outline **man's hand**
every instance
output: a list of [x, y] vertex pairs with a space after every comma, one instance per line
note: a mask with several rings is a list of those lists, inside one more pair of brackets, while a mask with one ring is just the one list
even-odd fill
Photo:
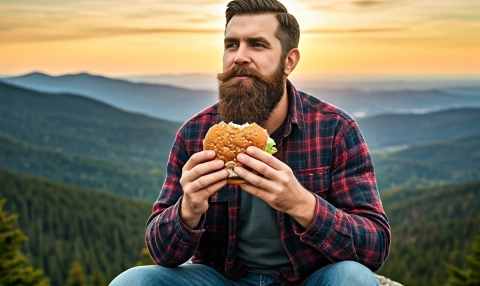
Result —
[[234, 171], [241, 177], [246, 180], [250, 184], [243, 184], [242, 189], [263, 200], [276, 210], [289, 214], [300, 224], [305, 228], [308, 227], [314, 216], [316, 204], [316, 200], [313, 194], [307, 190], [299, 183], [290, 167], [271, 155], [255, 147], [250, 147], [246, 150], [246, 154], [238, 154], [237, 160], [248, 167], [263, 175], [263, 177], [249, 171], [241, 167], [235, 167]]
[[184, 196], [182, 202], [180, 212], [180, 217], [187, 226], [193, 229], [197, 227], [202, 214], [208, 210], [208, 198], [222, 187], [226, 185], [228, 173], [224, 168], [224, 162], [221, 160], [214, 160], [215, 156], [215, 151], [202, 151], [195, 154], [187, 161], [182, 170], [182, 175], [180, 179], [180, 183], [184, 192]]

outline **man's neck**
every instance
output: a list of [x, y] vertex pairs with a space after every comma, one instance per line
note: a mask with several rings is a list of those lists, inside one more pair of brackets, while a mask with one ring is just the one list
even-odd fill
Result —
[[284, 86], [284, 92], [282, 97], [276, 108], [273, 110], [266, 124], [266, 127], [268, 134], [272, 134], [275, 130], [279, 128], [285, 119], [287, 115], [288, 111], [288, 95], [286, 87], [286, 83]]

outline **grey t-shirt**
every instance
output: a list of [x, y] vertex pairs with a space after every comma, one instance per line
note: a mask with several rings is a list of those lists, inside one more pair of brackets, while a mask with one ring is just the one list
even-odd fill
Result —
[[238, 250], [237, 255], [240, 261], [249, 267], [249, 271], [268, 275], [273, 277], [276, 270], [292, 268], [291, 263], [286, 253], [280, 238], [280, 234], [277, 216], [277, 211], [262, 200], [252, 195], [245, 191], [241, 191], [240, 220], [240, 228], [238, 242]]

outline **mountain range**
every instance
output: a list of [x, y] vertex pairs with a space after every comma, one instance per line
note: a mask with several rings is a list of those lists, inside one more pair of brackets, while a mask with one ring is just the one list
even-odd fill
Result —
[[139, 113], [153, 117], [174, 121], [183, 121], [192, 116], [202, 109], [216, 102], [216, 96], [215, 92], [204, 90], [192, 90], [173, 86], [143, 83], [135, 83], [123, 80], [115, 79], [83, 73], [72, 75], [66, 75], [55, 77], [40, 73], [33, 73], [11, 78], [3, 78], [1, 81], [38, 91], [50, 93], [77, 94], [100, 101], [129, 112]]
[[[126, 112], [85, 96], [39, 92], [0, 82], [0, 168], [48, 179], [79, 187], [108, 191], [122, 196], [152, 200], [156, 198], [164, 180], [166, 164], [174, 137], [181, 123], [148, 117], [144, 115]], [[381, 191], [401, 185], [410, 185], [461, 182], [480, 179], [480, 161], [477, 157], [480, 129], [474, 122], [480, 121], [480, 108], [462, 108], [422, 114], [389, 114], [357, 119], [373, 157], [378, 176], [378, 183]], [[460, 164], [453, 164], [461, 158]]]
[[[161, 119], [183, 122], [201, 110], [217, 101], [217, 92], [212, 89], [187, 89], [183, 87], [161, 84], [143, 83], [135, 80], [142, 80], [142, 77], [131, 77], [130, 80], [109, 78], [85, 73], [56, 76], [52, 76], [41, 73], [32, 73], [19, 76], [2, 78], [0, 81], [43, 92], [76, 94], [95, 99], [126, 111], [138, 113]], [[424, 113], [452, 108], [471, 107], [480, 107], [480, 84], [451, 85], [437, 88], [429, 87], [425, 89], [411, 88], [406, 88], [386, 90], [368, 90], [362, 89], [362, 84], [358, 83], [356, 88], [339, 85], [335, 88], [316, 86], [312, 83], [306, 83], [300, 82], [297, 88], [310, 93], [319, 98], [340, 107], [357, 118], [390, 113]], [[178, 85], [182, 82], [172, 76], [164, 79]], [[183, 83], [193, 77], [185, 76]], [[200, 77], [205, 81], [205, 76]]]
[[[60, 90], [45, 92], [35, 88], [0, 81], [0, 198], [7, 198], [6, 209], [20, 215], [18, 225], [30, 238], [23, 250], [36, 267], [43, 269], [51, 279], [53, 285], [64, 285], [72, 261], [80, 261], [88, 275], [99, 269], [109, 280], [139, 260], [140, 251], [144, 246], [144, 225], [163, 182], [168, 155], [175, 135], [183, 121], [149, 116], [140, 110], [133, 112], [86, 94]], [[445, 108], [418, 113], [414, 108], [408, 113], [400, 113], [398, 106], [384, 107], [383, 111], [393, 109], [394, 113], [373, 113], [366, 117], [356, 117], [372, 155], [381, 197], [392, 227], [393, 236], [391, 254], [379, 273], [407, 285], [443, 285], [446, 275], [442, 264], [449, 262], [459, 266], [474, 235], [480, 234], [478, 195], [480, 191], [480, 127], [477, 123], [480, 118], [480, 108], [474, 106], [477, 96], [475, 87], [450, 86], [448, 91], [442, 88], [440, 93], [448, 96], [438, 98]], [[372, 91], [360, 93], [352, 89], [350, 94], [357, 104], [372, 105], [401, 101], [403, 92], [393, 91], [388, 92]], [[421, 105], [435, 106], [437, 93], [417, 90], [422, 96]], [[83, 74], [86, 84], [91, 84], [92, 77], [101, 83], [119, 83], [115, 80]], [[141, 93], [145, 85], [119, 81], [133, 89], [131, 94]], [[404, 106], [416, 106], [417, 97], [405, 97]], [[157, 114], [175, 113], [171, 108], [157, 109]], [[471, 102], [464, 101], [459, 105], [455, 98], [473, 98]], [[361, 95], [362, 99], [355, 98], [354, 93]], [[463, 88], [464, 93], [453, 94]], [[79, 75], [72, 75], [69, 80], [75, 79]]]

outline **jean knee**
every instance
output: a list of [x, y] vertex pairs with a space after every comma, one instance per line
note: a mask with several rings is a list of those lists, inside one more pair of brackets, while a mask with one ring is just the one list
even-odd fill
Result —
[[310, 286], [343, 285], [349, 285], [364, 286], [379, 285], [378, 281], [372, 271], [365, 266], [355, 261], [342, 261], [325, 266], [313, 274], [307, 281], [306, 285]]
[[154, 285], [150, 283], [153, 282], [152, 276], [158, 275], [158, 271], [154, 269], [161, 266], [154, 265], [149, 265], [147, 266], [139, 266], [131, 268], [123, 272], [116, 277], [110, 282], [109, 286], [138, 285]]
[[345, 276], [345, 281], [350, 281], [351, 285], [379, 285], [378, 281], [372, 271], [362, 264], [354, 261], [344, 261], [337, 263], [338, 265], [337, 271], [339, 275]]

